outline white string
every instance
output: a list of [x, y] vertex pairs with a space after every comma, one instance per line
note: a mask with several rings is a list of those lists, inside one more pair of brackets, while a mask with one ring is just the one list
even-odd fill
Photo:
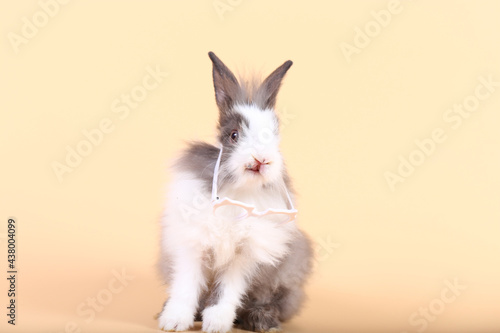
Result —
[[288, 191], [286, 187], [286, 185], [283, 187], [285, 188], [285, 192], [289, 202], [290, 206], [292, 210], [295, 209], [290, 196]]
[[212, 191], [212, 201], [215, 201], [217, 198], [217, 190], [218, 176], [221, 159], [223, 147], [221, 144], [220, 148], [220, 152], [217, 161], [215, 165], [213, 178]]

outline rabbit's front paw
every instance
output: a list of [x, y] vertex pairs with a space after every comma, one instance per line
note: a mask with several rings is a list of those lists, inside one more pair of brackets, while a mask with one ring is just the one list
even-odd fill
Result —
[[235, 315], [235, 311], [231, 308], [219, 305], [215, 305], [207, 308], [203, 311], [203, 321], [202, 328], [203, 332], [210, 333], [225, 333], [230, 332], [232, 328]]
[[186, 331], [194, 325], [194, 317], [190, 310], [185, 308], [181, 306], [176, 307], [172, 306], [166, 306], [162, 312], [159, 317], [159, 328], [166, 331], [171, 332]]

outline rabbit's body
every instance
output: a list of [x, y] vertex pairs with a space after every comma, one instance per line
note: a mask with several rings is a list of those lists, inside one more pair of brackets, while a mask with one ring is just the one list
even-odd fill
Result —
[[[192, 174], [183, 172], [178, 174], [172, 184], [169, 203], [163, 222], [163, 237], [162, 246], [166, 253], [172, 253], [179, 246], [184, 247], [188, 246], [197, 250], [198, 256], [206, 258], [210, 253], [211, 261], [204, 260], [202, 265], [215, 269], [220, 268], [234, 260], [239, 253], [246, 252], [248, 257], [257, 264], [276, 264], [287, 251], [287, 245], [297, 229], [295, 223], [280, 225], [269, 218], [260, 218], [250, 217], [237, 223], [230, 220], [216, 218], [212, 212], [212, 207], [210, 201], [210, 193], [204, 189], [204, 182], [193, 178]], [[225, 196], [255, 205], [257, 209], [264, 210], [269, 207], [286, 208], [286, 201], [271, 190], [256, 190], [243, 193], [235, 189], [220, 190], [221, 196]], [[208, 165], [212, 166], [215, 164], [215, 160]]]
[[[279, 140], [277, 118], [273, 110], [274, 105], [260, 106], [248, 99], [247, 103], [237, 102], [237, 82], [231, 72], [211, 53], [214, 64], [214, 81], [217, 102], [221, 113], [219, 121], [219, 140], [224, 148], [219, 172], [214, 168], [221, 149], [203, 142], [192, 142], [174, 167], [174, 178], [171, 184], [165, 214], [162, 223], [162, 257], [161, 265], [170, 286], [170, 296], [159, 318], [161, 329], [183, 331], [192, 326], [196, 315], [203, 320], [203, 330], [207, 332], [228, 332], [236, 320], [245, 329], [260, 331], [279, 329], [281, 321], [288, 319], [296, 313], [303, 299], [302, 286], [310, 270], [312, 253], [309, 241], [298, 228], [295, 221], [285, 224], [279, 223], [277, 216], [249, 217], [238, 221], [223, 215], [214, 215], [211, 197], [214, 169], [219, 175], [218, 197], [226, 197], [252, 205], [259, 211], [270, 209], [290, 209], [286, 191], [290, 190], [290, 182], [278, 149]], [[253, 90], [253, 94], [264, 101], [268, 100], [268, 91]], [[270, 91], [274, 99], [287, 67], [279, 76], [278, 86]]]

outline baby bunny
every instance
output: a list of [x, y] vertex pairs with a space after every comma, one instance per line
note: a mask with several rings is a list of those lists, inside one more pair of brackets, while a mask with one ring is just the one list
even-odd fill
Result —
[[304, 298], [303, 286], [311, 270], [313, 253], [309, 239], [297, 226], [291, 184], [279, 147], [279, 122], [274, 108], [281, 83], [292, 62], [287, 60], [262, 82], [237, 80], [235, 76], [213, 52], [209, 56], [213, 64], [213, 77], [216, 103], [219, 110], [217, 145], [193, 141], [175, 163], [162, 225], [161, 256], [160, 267], [167, 283], [169, 296], [159, 317], [159, 328], [168, 331], [184, 331], [193, 326], [195, 320], [203, 320], [202, 331], [210, 333], [230, 331], [234, 324], [243, 329], [261, 332], [279, 331], [280, 323], [289, 319], [298, 312]]

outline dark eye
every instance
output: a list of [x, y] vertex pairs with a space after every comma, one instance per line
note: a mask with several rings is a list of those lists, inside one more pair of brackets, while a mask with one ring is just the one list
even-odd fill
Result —
[[230, 135], [230, 137], [233, 142], [237, 142], [239, 137], [239, 134], [237, 130], [233, 130]]

